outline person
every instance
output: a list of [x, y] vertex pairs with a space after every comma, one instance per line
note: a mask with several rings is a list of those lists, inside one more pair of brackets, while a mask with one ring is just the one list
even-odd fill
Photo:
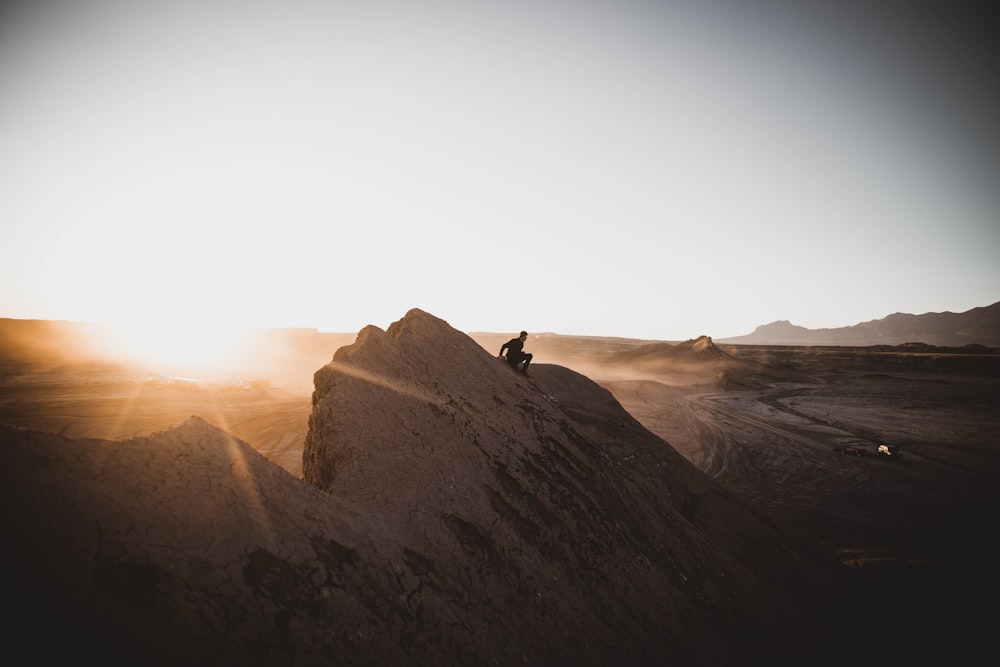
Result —
[[528, 367], [532, 359], [532, 354], [523, 352], [524, 343], [528, 335], [526, 331], [521, 331], [518, 338], [513, 338], [502, 345], [498, 357], [499, 359], [503, 359], [505, 350], [507, 351], [506, 358], [507, 363], [515, 370], [527, 375], [528, 373]]

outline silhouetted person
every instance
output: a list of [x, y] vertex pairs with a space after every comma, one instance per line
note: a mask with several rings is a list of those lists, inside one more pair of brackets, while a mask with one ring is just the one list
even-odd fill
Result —
[[504, 350], [507, 350], [506, 361], [514, 370], [520, 370], [521, 373], [528, 375], [527, 370], [532, 358], [532, 354], [523, 352], [523, 346], [528, 334], [522, 330], [518, 338], [514, 338], [504, 344], [501, 348], [498, 358], [504, 358]]

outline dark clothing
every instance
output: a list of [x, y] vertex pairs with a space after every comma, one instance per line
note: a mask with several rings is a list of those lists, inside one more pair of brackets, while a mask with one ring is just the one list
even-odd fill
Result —
[[510, 351], [508, 353], [508, 359], [511, 355], [518, 356], [524, 354], [522, 353], [524, 342], [519, 338], [513, 338], [501, 346], [500, 355], [502, 356], [505, 349]]
[[532, 354], [523, 352], [523, 348], [524, 342], [519, 338], [513, 338], [502, 346], [500, 352], [500, 356], [503, 356], [505, 350], [507, 350], [506, 360], [509, 365], [516, 369], [521, 362], [524, 362], [522, 369], [525, 373], [532, 358]]

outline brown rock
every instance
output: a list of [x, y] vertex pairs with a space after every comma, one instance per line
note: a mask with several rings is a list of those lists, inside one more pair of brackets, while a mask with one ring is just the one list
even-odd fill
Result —
[[316, 374], [312, 416], [304, 453], [304, 478], [369, 517], [367, 533], [385, 548], [413, 602], [424, 611], [420, 624], [409, 625], [425, 647], [439, 641], [446, 655], [459, 647], [447, 645], [449, 620], [457, 611], [462, 620], [465, 647], [481, 659], [501, 654], [508, 663], [519, 656], [600, 664], [624, 660], [735, 664], [755, 655], [765, 656], [800, 631], [801, 594], [829, 583], [826, 573], [805, 564], [786, 537], [709, 480], [660, 439], [636, 423], [603, 388], [566, 368], [533, 363], [530, 380], [518, 375], [462, 333], [423, 311], [413, 310], [384, 332], [371, 326]]

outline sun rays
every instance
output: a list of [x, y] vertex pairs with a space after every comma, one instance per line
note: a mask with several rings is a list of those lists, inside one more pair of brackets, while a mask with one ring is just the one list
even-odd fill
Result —
[[441, 397], [420, 388], [412, 384], [404, 384], [398, 380], [386, 377], [343, 362], [334, 361], [329, 365], [338, 371], [353, 378], [367, 382], [375, 386], [389, 390], [396, 393], [402, 394], [426, 403], [435, 404], [443, 403]]

